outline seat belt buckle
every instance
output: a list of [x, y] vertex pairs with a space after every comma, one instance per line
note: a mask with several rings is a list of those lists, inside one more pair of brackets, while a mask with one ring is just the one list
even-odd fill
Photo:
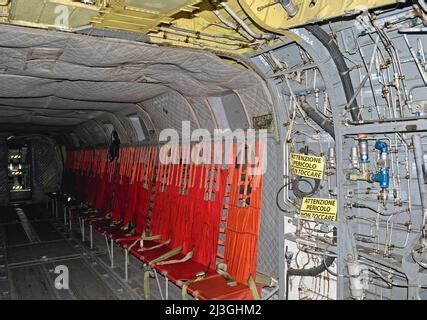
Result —
[[233, 280], [227, 280], [227, 285], [232, 287], [237, 286], [237, 282]]

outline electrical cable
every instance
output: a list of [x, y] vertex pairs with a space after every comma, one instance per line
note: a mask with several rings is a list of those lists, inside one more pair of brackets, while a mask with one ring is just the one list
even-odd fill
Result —
[[283, 209], [281, 206], [279, 202], [279, 197], [280, 193], [284, 190], [283, 189], [289, 185], [289, 183], [284, 184], [277, 192], [276, 195], [276, 205], [280, 211], [285, 212], [287, 212], [287, 210]]
[[[292, 191], [297, 198], [301, 199], [305, 197], [309, 197], [313, 195], [317, 192], [320, 187], [320, 182], [322, 182], [318, 179], [313, 179], [300, 176], [295, 177], [297, 178], [291, 180]], [[308, 191], [302, 191], [299, 186], [299, 185], [301, 181], [303, 181], [309, 184], [312, 190]], [[314, 182], [315, 183], [311, 183], [309, 179], [313, 180]]]

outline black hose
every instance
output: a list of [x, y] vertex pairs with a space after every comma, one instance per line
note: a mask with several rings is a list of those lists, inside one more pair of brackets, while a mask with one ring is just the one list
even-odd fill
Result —
[[[350, 101], [354, 95], [354, 90], [348, 68], [340, 50], [337, 45], [334, 41], [332, 37], [320, 27], [315, 25], [309, 25], [304, 28], [311, 33], [325, 46], [334, 62], [339, 72], [344, 91], [346, 96], [347, 102], [351, 102]], [[353, 121], [357, 121], [361, 120], [359, 112], [359, 107], [355, 98], [350, 107], [350, 111]]]
[[305, 103], [301, 103], [301, 107], [304, 111], [310, 118], [333, 138], [335, 139], [335, 136], [333, 123], [331, 120], [324, 117], [320, 114], [317, 110]]
[[335, 260], [335, 257], [327, 256], [326, 256], [322, 262], [317, 266], [307, 269], [297, 269], [289, 268], [286, 275], [291, 276], [312, 277], [314, 277], [320, 274], [325, 271], [332, 265]]
[[[307, 269], [300, 269], [288, 268], [286, 275], [286, 288], [285, 299], [288, 300], [289, 286], [289, 278], [292, 276], [311, 277], [315, 277], [322, 273], [326, 271], [330, 272], [329, 268], [333, 263], [335, 261], [335, 257], [329, 256], [324, 256], [324, 257], [321, 263], [317, 266]], [[336, 240], [337, 233], [337, 229], [338, 228], [334, 227], [334, 237]]]
[[322, 263], [317, 266], [313, 267], [309, 269], [296, 269], [290, 268], [287, 270], [286, 277], [286, 285], [285, 300], [288, 300], [289, 292], [289, 278], [292, 276], [311, 277], [315, 277], [325, 271], [330, 271], [327, 269], [331, 266], [335, 259], [335, 257], [327, 256], [326, 258], [322, 260]]

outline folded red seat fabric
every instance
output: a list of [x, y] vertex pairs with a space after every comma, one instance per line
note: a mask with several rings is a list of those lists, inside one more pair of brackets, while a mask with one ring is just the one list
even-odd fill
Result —
[[157, 248], [155, 249], [149, 249], [161, 244], [161, 242], [153, 241], [144, 241], [144, 248], [149, 250], [142, 250], [142, 248], [134, 247], [130, 250], [131, 254], [136, 257], [140, 260], [148, 264], [151, 260], [152, 261], [162, 255], [167, 253], [171, 251], [171, 248], [165, 245]]
[[[189, 188], [190, 201], [192, 205], [181, 209], [186, 210], [188, 214], [179, 215], [179, 220], [183, 221], [187, 226], [187, 232], [190, 236], [188, 240], [188, 246], [192, 251], [192, 255], [191, 259], [185, 261], [185, 254], [181, 253], [171, 258], [165, 260], [154, 266], [156, 270], [166, 276], [172, 281], [180, 285], [185, 281], [197, 278], [200, 274], [211, 275], [215, 273], [216, 256], [218, 243], [220, 222], [222, 213], [227, 182], [228, 171], [222, 169], [218, 166], [203, 167], [202, 165], [192, 168], [195, 181], [194, 187]], [[182, 245], [185, 247], [185, 240]], [[182, 218], [186, 217], [187, 221]]]
[[226, 276], [220, 274], [213, 277], [208, 277], [192, 283], [188, 287], [188, 291], [194, 295], [199, 299], [254, 299], [257, 291], [255, 286], [258, 243], [262, 189], [262, 175], [259, 174], [255, 175], [251, 174], [248, 167], [240, 165], [236, 168], [231, 168], [231, 178], [230, 193], [226, 223], [224, 249], [224, 264], [226, 267]]
[[206, 277], [199, 281], [192, 283], [188, 288], [188, 292], [196, 298], [200, 300], [253, 300], [253, 295], [247, 284], [237, 283], [233, 286], [228, 285], [226, 279], [221, 275], [216, 273]]
[[[167, 278], [180, 286], [182, 286], [184, 282], [190, 280], [195, 279], [202, 273], [208, 276], [216, 274], [215, 270], [211, 266], [207, 266], [192, 260], [187, 261], [174, 264], [156, 264], [155, 267], [156, 271], [167, 277]], [[181, 260], [185, 259], [185, 254], [179, 253], [173, 257], [173, 260]], [[165, 262], [172, 260], [172, 259], [165, 260]]]
[[157, 148], [153, 147], [141, 147], [134, 150], [134, 159], [131, 171], [129, 171], [130, 175], [130, 183], [127, 198], [128, 205], [127, 206], [123, 224], [126, 226], [131, 223], [135, 227], [134, 234], [130, 234], [130, 232], [119, 232], [115, 234], [111, 234], [111, 238], [115, 240], [119, 243], [123, 242], [124, 248], [128, 246], [128, 242], [132, 241], [133, 242], [141, 237], [146, 228], [146, 224], [152, 195], [152, 185], [154, 181], [154, 168], [157, 152]]
[[[178, 216], [177, 208], [179, 208], [180, 194], [180, 189], [177, 183], [178, 176], [177, 175], [178, 169], [176, 165], [168, 164], [166, 165], [159, 163], [157, 168], [156, 179], [155, 194], [151, 217], [149, 226], [145, 226], [141, 219], [137, 226], [139, 230], [144, 230], [139, 239], [130, 244], [125, 240], [118, 240], [123, 247], [128, 246], [125, 250], [145, 263], [155, 262], [160, 257], [172, 257], [184, 250], [182, 246], [176, 246], [174, 239], [177, 233], [173, 231], [176, 229], [176, 225], [174, 216]], [[128, 260], [125, 260], [126, 265]]]

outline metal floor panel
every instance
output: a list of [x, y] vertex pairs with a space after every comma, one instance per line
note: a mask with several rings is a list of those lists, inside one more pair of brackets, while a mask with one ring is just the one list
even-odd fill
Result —
[[69, 243], [65, 239], [61, 241], [57, 241], [36, 243], [30, 244], [24, 246], [8, 247], [7, 250], [8, 261], [9, 265], [29, 262], [42, 261], [47, 258], [50, 259], [55, 258], [66, 257], [71, 255], [80, 254], [78, 248], [74, 247]]
[[22, 205], [21, 207], [24, 211], [29, 220], [39, 220], [49, 218], [51, 217], [51, 213], [47, 211], [46, 206], [43, 204], [37, 204], [33, 205]]
[[4, 225], [5, 232], [6, 244], [8, 246], [12, 246], [16, 245], [25, 244], [29, 242], [24, 230], [21, 224], [19, 223], [12, 223], [14, 224], [10, 224]]
[[14, 290], [14, 298], [20, 300], [51, 300], [56, 299], [55, 292], [53, 291], [52, 282], [48, 279], [42, 265], [37, 265], [35, 266], [30, 266], [22, 267], [14, 269], [10, 272]]
[[[124, 282], [124, 259], [123, 250], [115, 245], [115, 267], [111, 269], [104, 238], [94, 231], [94, 237], [95, 247], [90, 250], [88, 241], [80, 242], [81, 236], [76, 224], [72, 232], [62, 226], [60, 222], [53, 219], [47, 220], [40, 220], [43, 207], [32, 209], [28, 207], [22, 207], [28, 220], [28, 225], [38, 238], [38, 242], [29, 242], [26, 237], [21, 222], [13, 223], [9, 218], [8, 223], [1, 225], [6, 243], [5, 249], [7, 260], [6, 266], [9, 271], [8, 278], [11, 284], [10, 299], [34, 299], [49, 300], [53, 299], [66, 300], [104, 300], [143, 299], [143, 279], [142, 262], [130, 256], [129, 277], [129, 283]], [[53, 271], [57, 265], [64, 265], [68, 267], [70, 284], [70, 290], [58, 290], [53, 286], [57, 275]], [[155, 279], [150, 279], [151, 293], [151, 299], [158, 299], [162, 297]], [[181, 289], [169, 282], [169, 299], [180, 299]], [[165, 277], [159, 276], [160, 283], [163, 294], [165, 289]], [[3, 291], [7, 292], [9, 288], [5, 287]], [[4, 299], [8, 298], [5, 294]]]
[[43, 241], [49, 241], [61, 239], [64, 237], [53, 227], [51, 222], [47, 221], [32, 221], [31, 224], [33, 228], [36, 232], [38, 235], [40, 240]]
[[74, 260], [66, 261], [62, 263], [67, 266], [69, 270], [70, 280], [70, 288], [76, 297], [77, 299], [90, 300], [117, 300], [117, 298], [111, 290], [105, 283], [87, 264], [83, 259], [78, 259]]
[[18, 222], [18, 220], [13, 207], [9, 206], [7, 207], [0, 207], [0, 224], [8, 223], [13, 222]]
[[[144, 299], [143, 270], [143, 263], [131, 254], [129, 257], [129, 279], [127, 284], [132, 290], [132, 291], [138, 295], [140, 299]], [[117, 245], [115, 245], [114, 252], [115, 252], [114, 259], [114, 265], [113, 272], [118, 275], [121, 279], [125, 279], [124, 260], [124, 250]], [[157, 283], [154, 278], [150, 278], [150, 300], [160, 300], [162, 296]], [[168, 295], [170, 300], [181, 300], [181, 289], [171, 282], [169, 282]], [[103, 236], [96, 232], [94, 232], [94, 242], [96, 247], [101, 250], [105, 250], [106, 246]], [[166, 280], [164, 276], [158, 275], [161, 290], [163, 295], [165, 295]], [[98, 257], [101, 262], [108, 266], [110, 265], [110, 261], [108, 255], [106, 254]], [[193, 299], [190, 296], [189, 299]]]

